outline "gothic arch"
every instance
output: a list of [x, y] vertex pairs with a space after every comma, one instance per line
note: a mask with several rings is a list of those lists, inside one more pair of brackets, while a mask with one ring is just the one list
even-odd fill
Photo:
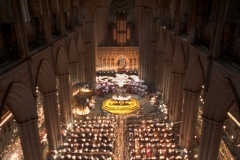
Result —
[[170, 115], [169, 117], [172, 122], [180, 121], [181, 117], [181, 113], [183, 98], [183, 91], [182, 93], [183, 85], [183, 80], [185, 72], [185, 60], [184, 56], [183, 47], [181, 43], [180, 43], [175, 51], [173, 58], [172, 75], [171, 73], [172, 79], [170, 87], [170, 111], [171, 109]]
[[223, 130], [223, 126], [224, 122], [227, 117], [227, 113], [230, 109], [232, 106], [236, 104], [239, 109], [239, 100], [238, 96], [230, 79], [226, 78], [221, 78], [221, 79], [215, 82], [210, 88], [206, 96], [205, 100], [205, 104], [203, 108], [203, 121], [199, 151], [199, 158], [200, 160], [205, 159], [217, 159], [219, 151], [220, 144], [221, 138], [221, 134]]
[[69, 73], [69, 67], [67, 55], [65, 51], [62, 47], [59, 47], [56, 59], [56, 65], [57, 75], [64, 75]]
[[84, 53], [84, 48], [82, 36], [80, 32], [79, 32], [77, 36], [77, 46], [78, 54], [80, 54]]
[[173, 37], [169, 36], [168, 35], [165, 47], [164, 60], [164, 61], [168, 62], [172, 62], [173, 56], [173, 47], [172, 38]]
[[187, 69], [184, 80], [184, 89], [188, 91], [197, 92], [199, 92], [204, 81], [204, 76], [203, 72], [202, 65], [198, 56], [195, 56], [190, 62]]
[[185, 58], [182, 44], [179, 44], [176, 50], [175, 49], [175, 53], [173, 57], [173, 65], [172, 72], [175, 73], [180, 74], [184, 74], [185, 72]]
[[217, 122], [221, 122], [224, 121], [227, 115], [227, 113], [235, 102], [239, 109], [240, 106], [239, 99], [232, 83], [231, 84], [231, 80], [227, 78], [223, 78], [219, 80], [212, 85], [207, 94], [205, 100], [205, 104], [203, 110], [203, 116], [209, 119], [213, 120]]
[[70, 39], [69, 43], [68, 56], [69, 62], [70, 64], [78, 61], [77, 49], [75, 43], [73, 39]]
[[36, 78], [37, 83], [36, 83], [39, 87], [40, 92], [43, 93], [50, 93], [56, 91], [56, 79], [55, 74], [52, 67], [46, 60], [42, 60], [39, 66], [39, 67], [37, 75], [37, 80]]
[[197, 115], [198, 107], [197, 103], [198, 99], [198, 95], [201, 91], [204, 78], [203, 77], [203, 71], [202, 66], [200, 60], [198, 56], [195, 56], [190, 62], [186, 71], [183, 82], [184, 95], [183, 99], [184, 99], [183, 107], [182, 105], [183, 110], [182, 114], [181, 123], [180, 133], [181, 137], [179, 141], [179, 145], [182, 147], [187, 148], [192, 148], [194, 144], [194, 140], [193, 137], [196, 127]]
[[92, 4], [91, 5], [90, 9], [89, 10], [89, 20], [92, 21], [94, 20], [94, 14], [98, 5], [101, 1], [102, 0], [94, 0]]
[[18, 83], [11, 83], [8, 89], [4, 99], [1, 107], [8, 106], [14, 117], [19, 125], [20, 132], [19, 137], [20, 135], [21, 144], [24, 157], [24, 159], [28, 160], [30, 159], [34, 159], [38, 160], [43, 159], [42, 148], [41, 150], [39, 134], [37, 124], [38, 115], [37, 114], [37, 109], [35, 100], [33, 96], [27, 87], [22, 84]]
[[13, 113], [14, 117], [18, 123], [24, 123], [29, 121], [30, 120], [38, 119], [37, 118], [37, 110], [35, 106], [37, 105], [33, 96], [27, 87], [19, 83], [11, 83], [9, 87], [5, 97], [2, 104], [1, 108], [7, 105], [11, 111]]

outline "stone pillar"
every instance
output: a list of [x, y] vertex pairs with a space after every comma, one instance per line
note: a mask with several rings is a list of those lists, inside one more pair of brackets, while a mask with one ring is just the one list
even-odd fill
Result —
[[14, 20], [15, 27], [14, 27], [17, 34], [16, 35], [18, 45], [19, 49], [19, 53], [21, 58], [24, 59], [27, 57], [30, 57], [30, 53], [29, 53], [27, 37], [25, 26], [25, 22], [24, 22], [21, 10], [21, 4], [22, 2], [17, 0], [13, 0], [11, 4], [12, 4], [12, 9]]
[[85, 82], [86, 80], [85, 75], [86, 77], [85, 72], [84, 58], [85, 60], [84, 56], [85, 57], [83, 53], [82, 54], [78, 54], [78, 58], [79, 72], [79, 81], [81, 82]]
[[70, 83], [69, 78], [70, 80], [70, 75], [68, 74], [64, 74], [66, 75], [60, 75], [58, 76], [59, 80], [59, 96], [60, 110], [61, 114], [60, 112], [62, 122], [67, 125], [68, 123], [72, 122], [72, 118], [71, 99], [71, 95], [72, 95], [70, 91], [71, 91], [70, 87]]
[[166, 61], [164, 59], [164, 75], [163, 84], [163, 88], [164, 100], [168, 102], [169, 100], [170, 85], [172, 78], [171, 71], [172, 73], [172, 62]]
[[85, 73], [86, 71], [86, 80], [90, 87], [91, 89], [96, 82], [96, 67], [95, 62], [96, 64], [95, 57], [95, 50], [96, 52], [95, 44], [96, 36], [95, 38], [94, 28], [94, 24], [93, 22], [89, 22], [87, 23], [86, 24], [86, 41], [85, 58], [84, 56], [85, 60], [84, 62], [86, 67]]
[[[150, 49], [149, 47], [150, 56], [145, 55], [147, 56], [145, 57], [148, 57], [148, 67], [149, 65], [147, 72], [147, 77], [146, 82], [147, 80], [148, 84], [155, 84], [155, 79], [154, 81], [155, 76], [156, 64], [157, 46], [156, 43], [158, 35], [157, 34], [158, 27], [156, 22], [152, 22], [151, 25], [152, 23], [150, 30], [150, 34], [149, 32], [150, 36], [149, 38], [150, 44]], [[151, 19], [151, 15], [150, 13], [150, 17]]]
[[[158, 18], [156, 21], [156, 29], [155, 34], [157, 35], [156, 38], [156, 42], [159, 42], [160, 38], [160, 23]], [[157, 51], [159, 51], [158, 48], [159, 47], [156, 47]]]
[[159, 83], [158, 87], [159, 85], [158, 89], [160, 89], [163, 93], [163, 89], [164, 73], [164, 58], [165, 42], [165, 37], [164, 33], [165, 29], [164, 31], [163, 27], [160, 27], [160, 31], [159, 44], [158, 43], [159, 47], [159, 54], [158, 65], [157, 65], [159, 69], [159, 71], [157, 75], [158, 75], [159, 79]]
[[173, 78], [172, 81], [172, 85], [170, 87], [170, 96], [171, 94], [170, 101], [170, 114], [169, 116], [170, 122], [177, 122], [181, 121], [181, 113], [183, 98], [183, 74], [173, 73], [172, 74]]
[[175, 0], [175, 4], [176, 8], [175, 16], [174, 20], [175, 18], [174, 30], [174, 34], [179, 35], [180, 33], [181, 18], [181, 0]]
[[[74, 63], [70, 63], [69, 65], [71, 80], [71, 85], [73, 88], [74, 84], [75, 84], [79, 82], [79, 77], [78, 72], [79, 74], [79, 69], [78, 62], [72, 62]], [[75, 92], [75, 90], [72, 91]]]
[[223, 122], [225, 121], [219, 122], [217, 122], [207, 118], [203, 116], [203, 121], [201, 137], [199, 153], [199, 160], [211, 160], [218, 159], [219, 147], [220, 147], [221, 139], [223, 128]]
[[195, 41], [196, 23], [198, 10], [198, 0], [193, 0], [191, 8], [190, 24], [190, 27], [188, 33], [188, 40], [187, 38], [188, 43], [193, 44]]
[[196, 128], [196, 125], [198, 113], [198, 107], [197, 103], [199, 92], [193, 92], [185, 90], [184, 91], [184, 100], [182, 118], [180, 130], [179, 145], [179, 146], [183, 148], [192, 149], [192, 148], [194, 144], [194, 136]]
[[156, 64], [157, 62], [157, 67], [156, 80], [157, 88], [161, 90], [162, 90], [163, 87], [162, 86], [163, 82], [162, 84], [163, 78], [163, 73], [164, 69], [163, 71], [164, 61], [164, 53], [160, 52], [157, 54], [157, 60]]
[[153, 79], [152, 78], [154, 77], [148, 77], [149, 73], [149, 72], [153, 72], [150, 66], [152, 66], [151, 59], [153, 55], [151, 52], [150, 46], [151, 46], [150, 42], [150, 38], [151, 34], [148, 33], [150, 33], [151, 25], [151, 10], [149, 9], [144, 9], [146, 8], [142, 9], [141, 22], [140, 36], [139, 47], [139, 65], [140, 78], [148, 81], [150, 80], [149, 78]]
[[38, 160], [44, 160], [43, 155], [40, 143], [40, 139], [38, 129], [37, 123], [37, 119], [36, 119], [23, 123], [19, 124], [20, 130], [20, 136], [21, 144], [23, 152], [24, 158], [26, 160], [33, 160], [31, 159]]
[[167, 9], [166, 18], [166, 29], [170, 29], [171, 23], [171, 11], [170, 10], [171, 0], [170, 0], [166, 2], [166, 9], [167, 7], [166, 11]]
[[164, 68], [163, 69], [164, 63], [164, 53], [160, 52], [159, 54], [159, 58], [157, 59], [159, 59], [158, 63], [159, 73], [158, 71], [159, 81], [159, 89], [161, 89], [162, 91], [163, 87], [163, 82]]
[[97, 8], [96, 13], [97, 11], [96, 18], [96, 28], [97, 42], [97, 46], [106, 46], [107, 39], [108, 23], [108, 13], [109, 11], [108, 6], [101, 6]]
[[81, 7], [82, 7], [81, 4], [82, 2], [81, 1], [77, 1], [78, 7], [78, 17], [80, 25], [81, 27], [83, 24], [83, 19]]
[[60, 27], [61, 35], [65, 35], [66, 33], [66, 29], [65, 24], [66, 26], [65, 22], [65, 18], [64, 15], [63, 6], [63, 4], [64, 6], [63, 1], [59, 1], [59, 15]]
[[141, 11], [142, 7], [139, 7], [135, 6], [134, 8], [134, 12], [133, 17], [135, 24], [135, 36], [136, 40], [134, 41], [134, 45], [139, 46], [140, 38], [141, 23]]
[[215, 16], [214, 22], [214, 26], [212, 34], [212, 38], [211, 42], [210, 49], [212, 56], [213, 59], [218, 59], [220, 55], [221, 46], [222, 34], [224, 27], [224, 18], [222, 17], [225, 17], [227, 12], [226, 13], [227, 7], [227, 0], [221, 0], [221, 1], [217, 3], [216, 11]]
[[71, 0], [69, 1], [70, 5], [70, 11], [69, 9], [70, 15], [70, 23], [72, 30], [75, 29], [75, 25], [74, 16], [73, 1], [74, 0]]
[[45, 12], [48, 10], [48, 1], [46, 0], [41, 0], [42, 7], [43, 13], [41, 14], [43, 14], [42, 18], [43, 16], [43, 20], [44, 34], [45, 40], [47, 44], [51, 43], [52, 41], [51, 29], [50, 24], [50, 17], [49, 12]]
[[56, 91], [54, 91], [50, 93], [42, 93], [43, 97], [43, 106], [44, 112], [45, 124], [47, 132], [47, 138], [49, 146], [49, 150], [53, 150], [58, 148], [62, 143], [61, 131], [60, 124], [58, 107], [57, 102]]
[[162, 27], [165, 23], [164, 18], [164, 4], [162, 0], [159, 1], [159, 7], [160, 5], [159, 10], [159, 18], [160, 24]]

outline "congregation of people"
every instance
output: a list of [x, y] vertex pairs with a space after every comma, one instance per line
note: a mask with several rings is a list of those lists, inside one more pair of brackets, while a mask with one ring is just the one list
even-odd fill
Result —
[[175, 159], [173, 160], [180, 159], [189, 159], [188, 155], [182, 155], [180, 150], [177, 147], [175, 143], [175, 136], [174, 132], [172, 128], [168, 123], [162, 122], [158, 120], [151, 119], [149, 120], [141, 120], [143, 121], [138, 120], [138, 121], [133, 123], [131, 122], [127, 124], [128, 128], [129, 141], [128, 144], [129, 149], [130, 153], [129, 154], [130, 160], [157, 160], [161, 159], [168, 160]]
[[144, 97], [148, 95], [149, 94], [149, 90], [147, 85], [145, 84], [144, 83], [131, 81], [132, 82], [128, 82], [126, 86], [126, 93], [134, 94], [138, 94], [139, 96]]
[[115, 75], [118, 77], [114, 78], [115, 77], [106, 76], [100, 77], [102, 76], [97, 77], [97, 84], [95, 88], [96, 94], [99, 97], [103, 97], [107, 94], [115, 93], [118, 90], [116, 89], [122, 88], [126, 89], [126, 93], [131, 94], [136, 94], [140, 96], [140, 97], [144, 97], [148, 95], [149, 94], [149, 90], [148, 86], [144, 81], [139, 79], [138, 77], [134, 75], [130, 76], [123, 74], [124, 75], [118, 74]]
[[114, 131], [115, 119], [108, 117], [102, 117], [98, 116], [96, 117], [88, 118], [84, 120], [75, 120], [72, 126], [67, 129], [64, 135], [64, 145], [59, 150], [55, 150], [50, 152], [51, 156], [55, 159], [74, 160], [74, 159], [89, 160], [113, 160], [114, 148], [114, 143], [116, 135]]
[[100, 82], [96, 85], [95, 89], [96, 91], [96, 96], [101, 97], [105, 96], [106, 94], [115, 93], [117, 89], [118, 86], [114, 83], [110, 82]]

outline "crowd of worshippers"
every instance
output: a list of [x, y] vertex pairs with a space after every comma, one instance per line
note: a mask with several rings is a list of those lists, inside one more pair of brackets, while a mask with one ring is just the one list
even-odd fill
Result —
[[146, 97], [149, 93], [149, 90], [147, 85], [143, 83], [137, 82], [128, 82], [126, 86], [126, 93], [135, 94], [137, 94], [142, 97]]
[[175, 142], [176, 136], [173, 131], [171, 126], [166, 123], [154, 120], [144, 120], [140, 121], [139, 119], [139, 121], [132, 123], [127, 123], [128, 129], [128, 135], [129, 143], [128, 141], [129, 154], [130, 160], [144, 160], [151, 159], [151, 160], [155, 159], [159, 160], [162, 159], [167, 160], [174, 159], [189, 159], [189, 155], [182, 155], [180, 150], [178, 149], [177, 148]]
[[[123, 86], [126, 90], [126, 93], [133, 94], [137, 94], [142, 97], [147, 97], [145, 96], [149, 95], [149, 90], [147, 85], [139, 82], [129, 82]], [[106, 95], [107, 94], [111, 93], [115, 93], [119, 87], [116, 83], [110, 82], [100, 82], [96, 85], [95, 90], [96, 88], [96, 95], [100, 97], [102, 97]]]
[[115, 123], [115, 119], [110, 117], [97, 117], [89, 118], [85, 120], [75, 120], [73, 126], [65, 130], [63, 139], [64, 143], [62, 147], [58, 150], [50, 151], [52, 158], [57, 159], [71, 160], [73, 159], [90, 160], [94, 159], [95, 160], [113, 160], [115, 136], [114, 129]]
[[115, 93], [118, 86], [117, 85], [117, 84], [110, 82], [100, 82], [96, 85], [95, 90], [96, 88], [96, 95], [100, 97], [102, 97], [106, 95], [107, 94], [111, 93]]

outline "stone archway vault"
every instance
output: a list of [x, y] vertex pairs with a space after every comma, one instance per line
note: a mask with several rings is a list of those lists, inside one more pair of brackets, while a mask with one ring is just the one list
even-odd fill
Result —
[[223, 130], [223, 124], [227, 116], [227, 114], [230, 109], [233, 105], [234, 104], [236, 104], [238, 108], [240, 107], [239, 96], [238, 96], [230, 79], [226, 78], [222, 78], [213, 84], [209, 90], [206, 96], [205, 100], [205, 104], [203, 108], [203, 121], [201, 137], [200, 146], [199, 156], [199, 160], [213, 159], [217, 159], [218, 157], [219, 150], [221, 138]]
[[37, 123], [38, 116], [37, 115], [37, 111], [35, 99], [27, 87], [22, 84], [18, 83], [12, 83], [9, 87], [9, 88], [3, 101], [1, 108], [2, 108], [6, 105], [7, 105], [13, 114], [13, 116], [16, 120], [19, 125], [20, 129], [20, 137], [22, 149], [23, 151], [24, 159], [29, 160], [35, 159], [37, 160], [41, 160], [43, 159], [42, 150], [40, 144], [40, 140]]
[[40, 91], [42, 93], [44, 101], [43, 102], [43, 106], [45, 121], [46, 128], [48, 136], [47, 137], [49, 145], [49, 149], [53, 150], [60, 146], [62, 142], [61, 132], [60, 125], [60, 120], [58, 114], [58, 109], [57, 100], [56, 93], [57, 95], [56, 84], [56, 77], [52, 67], [46, 60], [42, 60], [39, 66], [36, 81]]

